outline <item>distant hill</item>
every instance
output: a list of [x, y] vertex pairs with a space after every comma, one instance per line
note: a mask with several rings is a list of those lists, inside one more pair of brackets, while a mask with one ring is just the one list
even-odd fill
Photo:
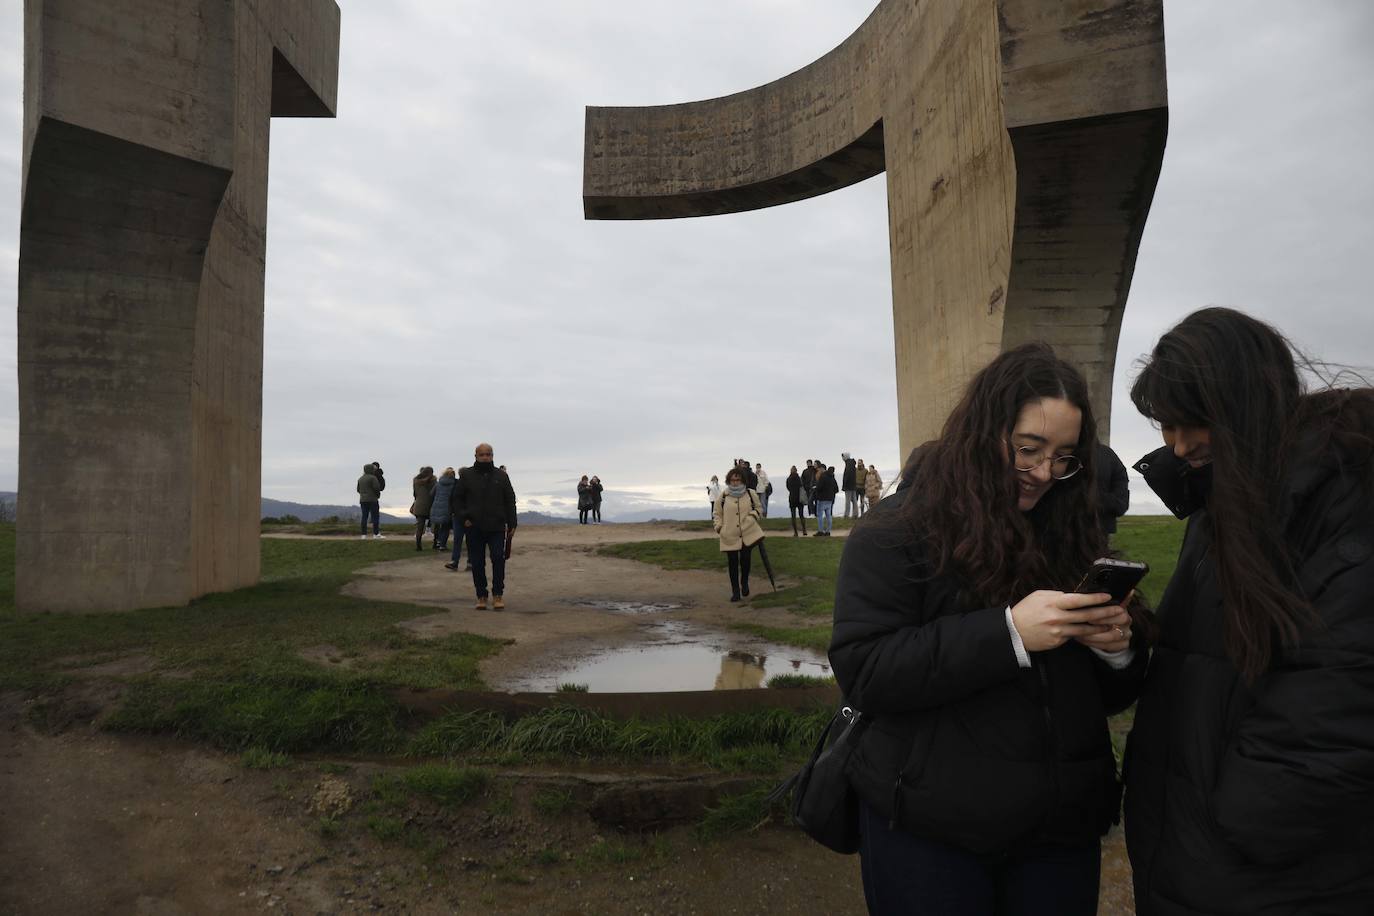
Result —
[[[266, 498], [261, 499], [261, 516], [279, 518], [290, 515], [300, 519], [304, 522], [314, 522], [324, 518], [337, 517], [342, 519], [359, 518], [361, 514], [359, 505], [338, 506], [303, 504]], [[384, 523], [407, 523], [414, 520], [409, 516], [398, 516], [383, 512], [380, 519]]]
[[633, 523], [666, 520], [680, 521], [685, 520], [706, 520], [710, 518], [710, 508], [704, 499], [701, 507], [663, 507], [644, 509], [615, 514], [605, 513], [606, 522], [625, 523]]
[[518, 512], [518, 520], [521, 525], [556, 525], [577, 524], [577, 518], [553, 516], [537, 511]]

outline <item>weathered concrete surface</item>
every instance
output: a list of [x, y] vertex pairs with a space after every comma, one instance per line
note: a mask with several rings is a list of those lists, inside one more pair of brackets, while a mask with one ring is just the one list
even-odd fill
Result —
[[655, 219], [737, 212], [816, 196], [887, 171], [900, 431], [903, 453], [936, 433], [967, 379], [1003, 347], [1032, 339], [1047, 339], [1086, 370], [1100, 424], [1107, 427], [1117, 338], [1138, 246], [1162, 160], [1167, 120], [1162, 0], [884, 0], [859, 29], [829, 55], [769, 85], [714, 100], [644, 108], [587, 109], [583, 212], [589, 219]]
[[272, 116], [332, 117], [336, 103], [340, 15], [335, 0], [25, 0], [24, 190], [19, 275], [20, 506], [18, 515], [17, 600], [22, 611], [101, 611], [183, 603], [198, 595], [258, 581], [263, 317], [269, 129]]

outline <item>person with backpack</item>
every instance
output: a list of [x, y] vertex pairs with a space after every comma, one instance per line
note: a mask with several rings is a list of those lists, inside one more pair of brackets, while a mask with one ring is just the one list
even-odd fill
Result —
[[1164, 446], [1134, 465], [1172, 513], [1188, 522], [1176, 568], [1159, 605], [1160, 630], [1126, 747], [1125, 835], [1133, 869], [1136, 912], [1142, 916], [1177, 914], [1353, 916], [1374, 913], [1374, 388], [1303, 384], [1313, 366], [1272, 326], [1232, 309], [1208, 308], [1189, 315], [1160, 338], [1131, 388], [1131, 401], [1161, 429]]
[[760, 523], [761, 507], [756, 492], [746, 486], [742, 467], [735, 466], [728, 471], [725, 480], [726, 487], [713, 507], [713, 527], [719, 538], [719, 549], [726, 554], [732, 594], [729, 601], [736, 602], [750, 595], [749, 584], [752, 548], [764, 537]]
[[806, 496], [800, 475], [796, 466], [794, 464], [786, 481], [786, 486], [788, 490], [788, 502], [792, 528], [794, 537], [798, 537], [798, 519], [800, 519], [801, 527], [801, 536], [807, 536], [805, 520], [805, 504]]
[[1118, 816], [1120, 789], [1106, 717], [1135, 700], [1148, 655], [1127, 611], [1105, 595], [1072, 592], [1107, 548], [1093, 509], [1095, 422], [1085, 378], [1044, 344], [1029, 344], [1002, 353], [972, 379], [939, 435], [924, 451], [909, 489], [880, 503], [850, 532], [839, 566], [829, 658], [847, 704], [869, 721], [849, 762], [848, 779], [859, 800], [860, 868], [870, 913], [953, 913], [1094, 916], [1098, 911], [1100, 839]]

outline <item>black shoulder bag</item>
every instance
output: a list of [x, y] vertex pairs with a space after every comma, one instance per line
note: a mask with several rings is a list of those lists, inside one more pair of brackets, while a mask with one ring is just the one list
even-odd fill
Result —
[[867, 724], [861, 712], [845, 705], [832, 718], [822, 732], [808, 761], [770, 794], [769, 801], [777, 801], [792, 792], [791, 816], [794, 822], [812, 838], [833, 851], [848, 855], [859, 850], [859, 801], [847, 778], [848, 763]]

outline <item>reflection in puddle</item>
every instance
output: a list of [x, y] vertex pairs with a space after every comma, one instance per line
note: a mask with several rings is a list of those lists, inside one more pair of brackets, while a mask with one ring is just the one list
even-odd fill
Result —
[[584, 684], [591, 691], [604, 693], [755, 689], [764, 687], [768, 678], [776, 674], [793, 673], [830, 677], [828, 661], [822, 654], [808, 650], [755, 641], [747, 636], [697, 630], [675, 621], [666, 621], [647, 628], [653, 641], [607, 650], [586, 658], [562, 660], [541, 670], [510, 679], [500, 687], [511, 692], [546, 692], [556, 690], [561, 683]]
[[681, 609], [688, 605], [682, 603], [621, 601], [617, 600], [580, 599], [565, 602], [571, 606], [607, 610], [616, 613], [633, 615], [659, 613]]

